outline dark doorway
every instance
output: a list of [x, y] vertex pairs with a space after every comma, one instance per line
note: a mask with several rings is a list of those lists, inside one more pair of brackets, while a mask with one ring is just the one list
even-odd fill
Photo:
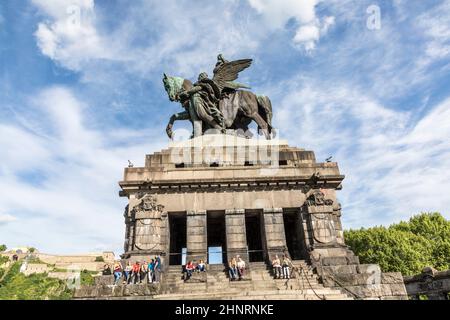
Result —
[[249, 258], [249, 262], [260, 262], [264, 261], [264, 256], [262, 236], [261, 212], [247, 212], [245, 218], [245, 222], [247, 243]]
[[287, 247], [292, 260], [300, 260], [305, 258], [304, 244], [304, 234], [298, 211], [285, 211], [283, 215], [285, 232], [286, 242]]
[[207, 235], [208, 257], [208, 264], [223, 264], [226, 259], [226, 240], [225, 217], [225, 213], [222, 211], [207, 212]]
[[186, 213], [170, 213], [169, 216], [170, 240], [170, 252], [169, 265], [181, 265], [183, 262], [183, 253], [185, 256], [186, 252], [187, 236]]

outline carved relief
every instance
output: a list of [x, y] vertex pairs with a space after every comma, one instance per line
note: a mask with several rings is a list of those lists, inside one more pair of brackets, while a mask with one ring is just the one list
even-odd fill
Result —
[[325, 196], [323, 192], [319, 190], [314, 190], [311, 195], [307, 198], [306, 203], [309, 206], [323, 206], [327, 205], [328, 206], [333, 205], [333, 200], [329, 199], [325, 199]]
[[336, 229], [330, 213], [311, 213], [311, 219], [314, 239], [318, 242], [324, 244], [332, 243], [336, 241]]
[[344, 245], [344, 237], [342, 225], [341, 220], [341, 209], [342, 209], [341, 205], [338, 201], [333, 207], [333, 215], [332, 219], [333, 219], [336, 232], [336, 239], [338, 243]]
[[157, 203], [157, 199], [155, 195], [145, 195], [141, 200], [141, 202], [132, 209], [136, 212], [149, 211], [158, 212], [162, 213], [164, 206]]
[[342, 208], [341, 203], [337, 202], [335, 206], [333, 208], [333, 214], [338, 217], [341, 217], [342, 214], [341, 213]]
[[139, 203], [132, 208], [132, 213], [135, 218], [134, 248], [138, 250], [161, 250], [161, 232], [162, 220], [161, 215], [165, 206], [158, 204], [156, 195], [144, 195]]
[[310, 213], [311, 225], [313, 233], [314, 240], [319, 243], [323, 244], [327, 244], [336, 242], [336, 236], [337, 232], [334, 219], [334, 212], [331, 207], [334, 202], [330, 199], [325, 199], [325, 194], [320, 190], [313, 190], [307, 198], [305, 203], [308, 208], [308, 212]]

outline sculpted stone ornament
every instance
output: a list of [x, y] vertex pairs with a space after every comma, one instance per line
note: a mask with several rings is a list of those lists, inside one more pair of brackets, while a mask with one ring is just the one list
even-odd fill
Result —
[[333, 220], [333, 208], [329, 207], [333, 205], [333, 201], [330, 199], [325, 199], [325, 196], [323, 192], [319, 190], [314, 190], [309, 196], [305, 202], [308, 208], [308, 212], [310, 213], [311, 217], [311, 221], [313, 232], [313, 236], [315, 241], [320, 244], [328, 244], [336, 242], [336, 235], [337, 233], [334, 221]]
[[306, 202], [308, 206], [329, 206], [333, 205], [333, 200], [329, 199], [325, 199], [325, 196], [323, 192], [319, 190], [315, 190], [307, 199]]
[[136, 212], [151, 211], [155, 211], [160, 213], [164, 210], [164, 206], [158, 204], [156, 196], [152, 195], [145, 195], [142, 199], [140, 203], [132, 209]]
[[271, 139], [272, 129], [272, 107], [270, 99], [264, 96], [258, 96], [251, 92], [242, 89], [251, 89], [247, 86], [236, 82], [239, 73], [249, 67], [252, 63], [252, 59], [245, 59], [228, 62], [220, 53], [214, 71], [214, 75], [211, 80], [204, 71], [199, 75], [196, 83], [192, 84], [189, 80], [164, 74], [163, 81], [165, 89], [171, 101], [180, 102], [185, 111], [172, 115], [166, 129], [169, 138], [173, 139], [173, 123], [178, 120], [190, 120], [193, 126], [192, 138], [203, 135], [206, 130], [213, 129], [218, 133], [224, 133], [228, 129], [233, 129], [244, 134], [248, 132], [250, 121], [255, 121], [258, 126], [258, 131], [263, 133], [267, 139]]
[[138, 250], [160, 250], [161, 240], [161, 229], [162, 221], [161, 217], [164, 207], [163, 205], [158, 204], [156, 196], [152, 195], [145, 195], [137, 205], [132, 209], [135, 222], [134, 248]]

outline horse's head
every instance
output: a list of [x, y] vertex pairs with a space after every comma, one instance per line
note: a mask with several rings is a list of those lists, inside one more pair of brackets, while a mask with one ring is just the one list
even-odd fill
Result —
[[164, 73], [163, 77], [163, 81], [164, 87], [167, 93], [170, 100], [171, 101], [178, 101], [178, 95], [182, 89], [182, 87], [184, 79], [178, 77], [174, 77], [168, 76]]

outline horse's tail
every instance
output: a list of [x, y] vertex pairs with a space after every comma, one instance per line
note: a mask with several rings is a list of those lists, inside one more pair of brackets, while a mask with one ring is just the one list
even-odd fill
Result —
[[258, 106], [258, 112], [264, 119], [267, 123], [269, 127], [269, 133], [272, 129], [272, 115], [273, 117], [272, 108], [272, 104], [270, 99], [266, 96], [257, 96]]

